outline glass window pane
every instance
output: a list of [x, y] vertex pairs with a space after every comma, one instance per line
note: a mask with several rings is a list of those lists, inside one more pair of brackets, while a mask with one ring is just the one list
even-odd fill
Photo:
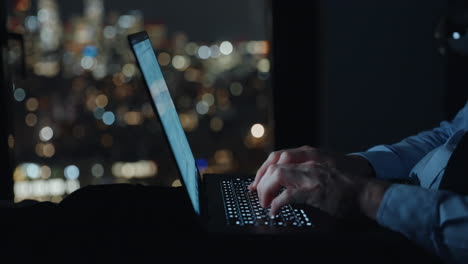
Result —
[[[41, 0], [35, 1], [17, 0], [9, 8], [8, 27], [10, 31], [24, 34], [27, 79], [15, 73], [12, 93], [15, 132], [10, 141], [16, 155], [14, 175], [16, 200], [31, 199], [58, 201], [76, 189], [89, 184], [138, 183], [174, 186], [179, 185], [177, 169], [145, 90], [141, 75], [126, 39], [128, 34], [144, 30], [149, 34], [196, 160], [201, 173], [255, 172], [272, 148], [273, 138], [271, 116], [269, 14], [268, 1], [219, 1], [214, 0], [192, 1], [110, 1], [96, 0], [74, 1]], [[22, 51], [12, 43], [8, 55], [10, 65], [18, 65]]]

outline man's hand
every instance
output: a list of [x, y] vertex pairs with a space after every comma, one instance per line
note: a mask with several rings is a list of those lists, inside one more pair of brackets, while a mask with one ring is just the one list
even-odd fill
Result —
[[311, 161], [317, 163], [326, 165], [330, 167], [334, 167], [340, 170], [351, 175], [361, 177], [370, 177], [375, 173], [373, 169], [366, 159], [360, 156], [354, 155], [339, 155], [308, 146], [302, 146], [304, 147], [276, 151], [271, 153], [267, 159], [258, 170], [254, 182], [249, 187], [249, 191], [256, 191], [258, 184], [264, 176], [271, 165], [298, 164]]
[[[335, 169], [312, 161], [300, 164], [287, 164], [271, 165], [258, 184], [257, 190], [261, 205], [266, 208], [271, 206], [270, 214], [274, 215], [278, 212], [280, 208], [288, 204], [301, 203], [309, 205], [318, 208], [336, 216], [346, 216], [350, 210], [358, 210], [360, 195], [363, 191], [368, 179], [361, 178], [357, 178], [341, 173]], [[284, 191], [277, 195], [283, 187]]]
[[333, 155], [308, 146], [299, 148], [273, 152], [258, 171], [255, 180], [248, 188], [252, 191], [257, 190], [262, 207], [271, 207], [270, 215], [275, 215], [280, 208], [288, 204], [301, 203], [319, 208], [333, 215], [343, 217], [359, 209], [368, 216], [375, 219], [376, 213], [385, 192], [390, 184], [376, 180], [371, 177], [374, 173], [372, 168], [366, 160], [359, 156], [347, 156]]

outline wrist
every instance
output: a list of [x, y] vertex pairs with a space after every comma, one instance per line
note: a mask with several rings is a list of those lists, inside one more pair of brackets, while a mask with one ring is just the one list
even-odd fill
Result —
[[362, 213], [363, 213], [370, 218], [375, 220], [377, 216], [377, 213], [386, 191], [391, 185], [391, 183], [377, 180], [373, 179], [369, 179], [363, 186], [358, 198], [359, 202], [359, 207]]

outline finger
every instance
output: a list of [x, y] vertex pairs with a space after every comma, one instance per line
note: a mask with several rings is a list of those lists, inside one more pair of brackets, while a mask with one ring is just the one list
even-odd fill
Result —
[[271, 204], [272, 200], [277, 196], [281, 188], [284, 187], [294, 186], [297, 184], [295, 178], [296, 177], [291, 177], [296, 173], [295, 165], [287, 164], [277, 164], [272, 172], [271, 176], [265, 177], [262, 180], [259, 184], [258, 192], [259, 198], [261, 204], [264, 208], [268, 208]]
[[270, 166], [277, 163], [280, 157], [282, 151], [271, 152], [267, 159], [262, 165], [257, 172], [254, 181], [249, 185], [248, 189], [251, 191], [257, 190], [257, 186], [260, 181]]
[[270, 214], [272, 217], [276, 215], [282, 207], [291, 204], [293, 204], [295, 201], [294, 193], [296, 192], [291, 189], [287, 189], [284, 191], [279, 195], [275, 198], [273, 200], [271, 203]]
[[311, 151], [313, 149], [308, 146], [303, 146], [303, 147], [288, 149], [283, 150], [274, 152], [271, 153], [268, 158], [262, 165], [258, 170], [254, 182], [248, 186], [249, 190], [254, 191], [257, 187], [257, 186], [261, 179], [265, 174], [269, 166], [273, 164], [279, 164], [300, 163], [306, 161], [308, 158], [307, 152]]
[[265, 174], [265, 175], [260, 181], [257, 188], [257, 194], [259, 198], [260, 203], [262, 207], [266, 208], [270, 205], [271, 200], [277, 195], [271, 194], [275, 189], [277, 192], [280, 190], [281, 186], [278, 179], [279, 175], [279, 169], [280, 165], [275, 164], [270, 166]]

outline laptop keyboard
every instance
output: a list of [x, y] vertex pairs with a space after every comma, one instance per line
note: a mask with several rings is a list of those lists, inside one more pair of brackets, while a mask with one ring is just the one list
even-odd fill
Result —
[[269, 215], [270, 209], [266, 209], [261, 206], [256, 192], [250, 192], [247, 188], [253, 180], [252, 178], [245, 179], [239, 178], [232, 179], [225, 179], [221, 180], [221, 187], [223, 194], [225, 212], [226, 214], [227, 224], [233, 226], [284, 226], [307, 227], [312, 227], [313, 225], [310, 220], [305, 211], [301, 209], [295, 209], [288, 205], [281, 208], [279, 213], [273, 219]]

